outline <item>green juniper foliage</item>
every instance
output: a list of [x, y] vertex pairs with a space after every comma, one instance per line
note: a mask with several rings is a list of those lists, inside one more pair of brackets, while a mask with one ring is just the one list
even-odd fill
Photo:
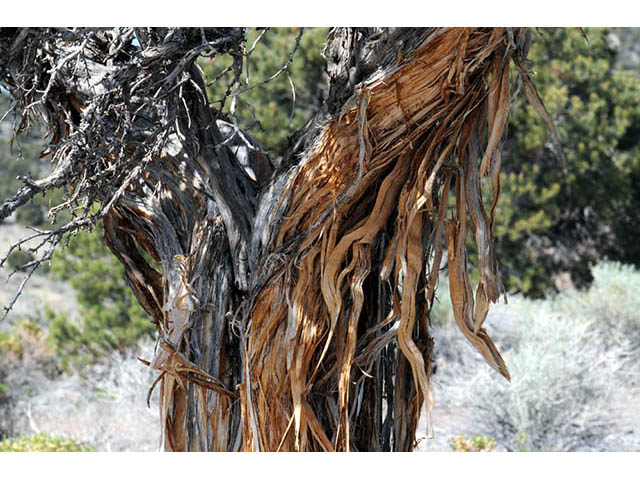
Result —
[[[43, 143], [40, 132], [36, 129], [31, 132], [17, 136], [11, 145], [13, 115], [9, 113], [0, 126], [0, 196], [2, 200], [13, 196], [23, 183], [16, 177], [21, 176], [31, 176], [38, 179], [46, 169], [46, 160], [39, 158]], [[39, 226], [45, 220], [44, 209], [46, 202], [44, 197], [38, 196], [32, 201], [22, 207], [16, 214], [18, 222], [31, 226]], [[10, 109], [11, 103], [8, 96], [0, 93], [0, 119]]]
[[123, 267], [103, 244], [101, 223], [100, 223], [93, 233], [83, 232], [72, 238], [67, 249], [56, 254], [52, 262], [52, 272], [62, 279], [69, 280], [75, 291], [80, 306], [78, 323], [72, 321], [63, 313], [56, 313], [49, 309], [46, 314], [49, 321], [49, 338], [64, 361], [83, 364], [115, 350], [120, 351], [134, 345], [142, 336], [153, 336], [154, 326], [123, 280]]
[[[308, 28], [304, 30], [298, 48], [289, 67], [289, 73], [295, 89], [295, 105], [291, 86], [286, 70], [273, 80], [239, 95], [235, 109], [239, 125], [246, 129], [265, 148], [280, 152], [288, 146], [287, 137], [291, 135], [315, 114], [319, 109], [327, 88], [327, 82], [324, 68], [325, 62], [320, 53], [327, 38], [328, 28]], [[242, 84], [239, 91], [265, 81], [275, 74], [285, 65], [295, 45], [295, 40], [300, 32], [300, 28], [271, 28], [264, 35], [245, 63], [241, 76]], [[233, 69], [225, 74], [213, 84], [213, 80], [232, 62], [228, 57], [204, 59], [200, 63], [207, 75], [209, 83], [208, 94], [213, 106], [226, 114], [230, 114], [232, 98], [228, 96], [222, 108], [221, 102], [234, 75]], [[247, 35], [246, 50], [250, 49], [262, 30], [252, 28]]]
[[534, 82], [559, 132], [566, 159], [564, 167], [553, 150], [547, 130], [523, 95], [519, 96], [511, 112], [508, 137], [503, 156], [502, 190], [496, 223], [496, 246], [507, 289], [520, 291], [530, 296], [541, 296], [553, 286], [551, 279], [557, 272], [569, 272], [575, 284], [579, 286], [591, 280], [589, 265], [599, 258], [615, 259], [640, 265], [640, 249], [634, 240], [640, 233], [640, 103], [640, 80], [635, 72], [614, 69], [619, 51], [614, 49], [609, 28], [585, 28], [588, 42], [578, 28], [542, 29], [536, 36], [529, 57]]

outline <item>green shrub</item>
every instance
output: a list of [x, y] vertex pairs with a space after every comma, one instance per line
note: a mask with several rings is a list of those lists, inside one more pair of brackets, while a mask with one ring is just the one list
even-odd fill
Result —
[[[511, 297], [508, 306], [500, 305], [492, 309], [493, 327], [488, 329], [500, 347], [511, 374], [511, 384], [499, 379], [487, 368], [467, 365], [456, 369], [458, 373], [468, 369], [476, 372], [471, 377], [454, 379], [473, 412], [475, 425], [492, 435], [508, 450], [553, 450], [566, 451], [603, 449], [618, 420], [609, 407], [612, 400], [628, 346], [607, 341], [606, 335], [615, 336], [615, 329], [605, 334], [594, 317], [578, 313], [589, 309], [585, 300], [590, 293], [578, 293], [544, 301], [528, 300], [518, 296]], [[606, 305], [607, 299], [601, 299]]]
[[69, 246], [65, 251], [57, 253], [52, 262], [51, 270], [57, 277], [70, 281], [80, 306], [78, 319], [70, 319], [66, 314], [47, 309], [44, 314], [48, 324], [48, 337], [64, 365], [81, 367], [115, 351], [123, 352], [127, 348], [133, 346], [144, 337], [153, 337], [155, 329], [149, 317], [139, 304], [124, 281], [124, 269], [103, 243], [101, 223], [93, 232], [82, 232], [70, 239]]
[[23, 352], [23, 345], [18, 336], [12, 333], [6, 333], [2, 332], [4, 333], [0, 333], [0, 354], [4, 357], [10, 355], [18, 357], [21, 357]]
[[[44, 335], [43, 329], [33, 321], [27, 319], [23, 319], [14, 325], [10, 333], [0, 333], [0, 355], [5, 359], [8, 357], [13, 357], [21, 359], [26, 350], [32, 350], [34, 346], [39, 346], [43, 344], [42, 340]], [[35, 352], [29, 351], [30, 355]]]
[[52, 436], [45, 433], [40, 433], [27, 436], [21, 436], [17, 438], [7, 439], [0, 441], [0, 452], [88, 452], [95, 451], [94, 447], [80, 443], [75, 440]]
[[571, 316], [578, 316], [590, 319], [600, 335], [602, 340], [608, 347], [618, 344], [627, 343], [634, 359], [640, 360], [640, 294], [640, 271], [632, 266], [613, 262], [597, 264], [592, 270], [594, 281], [590, 288], [585, 292], [569, 292], [557, 297], [555, 303], [559, 311]]
[[30, 368], [35, 368], [51, 378], [60, 373], [59, 362], [55, 355], [54, 349], [48, 344], [45, 333], [42, 327], [31, 320], [23, 319], [14, 325], [10, 332], [0, 333], [0, 381], [10, 378], [22, 380]]
[[34, 260], [34, 255], [28, 251], [22, 250], [14, 250], [9, 256], [7, 260], [8, 264], [11, 269], [16, 269]]
[[40, 339], [44, 333], [42, 327], [33, 321], [28, 319], [24, 319], [14, 325], [13, 330], [16, 334], [25, 337], [31, 337], [36, 339]]
[[488, 436], [474, 435], [473, 437], [467, 438], [462, 435], [458, 435], [449, 439], [449, 443], [452, 450], [456, 452], [491, 452], [496, 445], [496, 440], [492, 437]]
[[585, 28], [588, 42], [576, 28], [545, 28], [535, 34], [529, 56], [532, 78], [558, 130], [565, 155], [564, 168], [553, 150], [548, 132], [536, 112], [523, 95], [518, 96], [511, 111], [504, 151], [500, 198], [496, 216], [496, 250], [507, 289], [540, 298], [554, 289], [554, 275], [569, 272], [574, 284], [582, 288], [591, 281], [590, 263], [609, 258], [640, 265], [640, 251], [637, 240], [640, 230], [640, 102], [640, 80], [637, 73], [615, 68], [619, 54], [608, 42], [609, 28]]
[[[0, 383], [0, 407], [2, 407], [6, 400], [6, 396], [9, 389], [9, 385], [7, 381], [3, 381], [1, 382]], [[1, 429], [0, 431], [0, 435], [2, 433]]]
[[45, 218], [42, 199], [39, 196], [36, 200], [22, 206], [17, 212], [17, 222], [27, 226], [32, 226], [39, 227], [44, 222]]

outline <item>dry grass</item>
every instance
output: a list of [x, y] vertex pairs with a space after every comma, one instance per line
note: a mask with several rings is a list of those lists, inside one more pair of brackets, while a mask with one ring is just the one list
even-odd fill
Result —
[[[82, 443], [91, 445], [100, 451], [157, 451], [161, 445], [158, 436], [160, 424], [159, 414], [156, 409], [148, 408], [145, 401], [149, 386], [153, 379], [153, 373], [136, 360], [136, 355], [149, 355], [153, 350], [153, 343], [148, 343], [124, 355], [114, 355], [109, 360], [86, 369], [83, 375], [65, 373], [49, 378], [40, 376], [39, 369], [24, 363], [14, 365], [13, 373], [25, 375], [25, 382], [19, 385], [13, 378], [10, 383], [11, 404], [9, 409], [4, 411], [5, 421], [11, 423], [11, 431], [5, 432], [12, 437], [27, 434], [45, 434], [65, 438], [72, 438]], [[151, 400], [158, 402], [157, 393]]]

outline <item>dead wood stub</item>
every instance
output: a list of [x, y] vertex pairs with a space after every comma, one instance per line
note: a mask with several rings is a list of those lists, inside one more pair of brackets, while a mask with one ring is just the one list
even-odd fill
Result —
[[[43, 114], [52, 132], [53, 176], [26, 186], [0, 208], [2, 218], [40, 191], [62, 185], [72, 187], [68, 207], [82, 207], [78, 218], [63, 231], [42, 233], [53, 240], [104, 218], [106, 242], [124, 266], [128, 284], [158, 326], [163, 346], [148, 364], [158, 370], [165, 448], [172, 450], [406, 451], [413, 448], [419, 414], [424, 403], [431, 407], [429, 376], [433, 347], [428, 321], [445, 244], [455, 318], [462, 333], [494, 369], [509, 379], [505, 364], [482, 324], [502, 289], [492, 242], [496, 201], [499, 194], [500, 142], [510, 107], [509, 68], [513, 60], [521, 67], [530, 41], [527, 29], [489, 28], [374, 29], [333, 29], [325, 50], [331, 84], [326, 108], [300, 133], [282, 168], [272, 173], [267, 155], [234, 124], [220, 121], [208, 104], [202, 79], [193, 62], [202, 51], [242, 58], [243, 29], [208, 29], [0, 29], [0, 79], [18, 101], [26, 115]], [[469, 277], [465, 241], [472, 236], [478, 249], [480, 281], [474, 290]], [[491, 199], [482, 199], [483, 181], [491, 188]], [[101, 205], [98, 215], [89, 211], [93, 203]], [[452, 194], [456, 208], [447, 208]]]

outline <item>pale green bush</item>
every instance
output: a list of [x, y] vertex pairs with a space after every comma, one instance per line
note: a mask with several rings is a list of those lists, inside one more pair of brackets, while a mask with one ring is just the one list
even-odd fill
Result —
[[17, 438], [7, 439], [0, 441], [0, 452], [83, 452], [96, 451], [93, 447], [78, 442], [72, 439], [52, 436], [45, 433], [40, 433], [27, 436], [21, 436]]
[[630, 348], [635, 359], [640, 359], [640, 272], [632, 266], [611, 262], [597, 265], [591, 270], [595, 280], [587, 292], [573, 292], [557, 296], [555, 303], [558, 310], [571, 316], [580, 316], [592, 320], [594, 326], [602, 336], [602, 340], [608, 346], [627, 343]]
[[614, 264], [605, 264], [594, 268], [595, 283], [588, 291], [567, 293], [545, 300], [534, 301], [515, 296], [509, 297], [509, 304], [493, 306], [485, 325], [504, 357], [512, 377], [511, 383], [507, 382], [490, 369], [457, 330], [453, 322], [433, 322], [437, 363], [446, 368], [438, 368], [434, 383], [441, 386], [439, 401], [454, 406], [456, 411], [466, 411], [472, 420], [474, 429], [495, 437], [500, 447], [509, 450], [552, 450], [557, 451], [629, 449], [638, 448], [636, 432], [612, 405], [632, 397], [640, 381], [637, 369], [629, 369], [631, 355], [637, 354], [640, 325], [640, 275], [635, 269]]
[[[470, 388], [470, 394], [479, 426], [493, 435], [508, 449], [515, 450], [524, 447], [529, 450], [573, 450], [597, 448], [614, 424], [608, 409], [612, 377], [620, 367], [618, 351], [607, 351], [599, 337], [600, 333], [585, 319], [559, 315], [549, 308], [549, 304], [538, 305], [522, 300], [518, 302], [520, 318], [511, 326], [519, 331], [520, 343], [516, 348], [506, 351], [505, 355], [512, 379], [511, 383], [487, 378], [491, 374], [484, 368], [473, 377]], [[524, 445], [518, 445], [517, 438], [527, 436]]]
[[449, 444], [452, 450], [456, 452], [491, 452], [496, 445], [496, 441], [493, 437], [477, 435], [467, 438], [462, 435], [458, 435], [451, 438]]

